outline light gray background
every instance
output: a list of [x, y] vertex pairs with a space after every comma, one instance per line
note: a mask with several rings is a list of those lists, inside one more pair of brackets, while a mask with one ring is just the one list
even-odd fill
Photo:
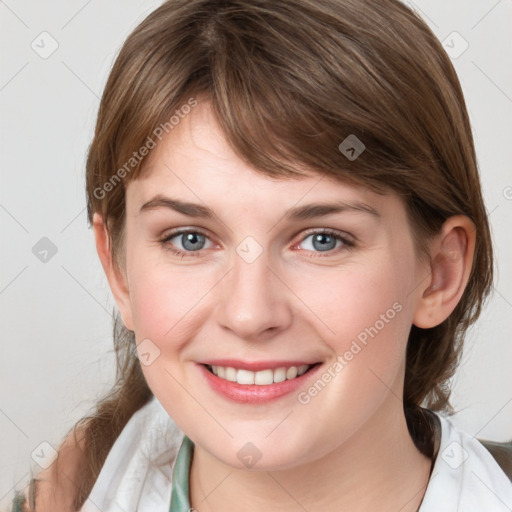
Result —
[[[13, 487], [26, 484], [29, 466], [37, 469], [29, 455], [45, 440], [56, 448], [65, 432], [92, 407], [96, 399], [114, 382], [110, 313], [114, 304], [95, 251], [92, 231], [86, 225], [84, 169], [86, 151], [91, 140], [99, 99], [109, 70], [123, 41], [138, 23], [161, 2], [154, 1], [84, 0], [42, 2], [23, 0], [0, 1], [2, 59], [0, 80], [1, 146], [0, 224], [2, 245], [0, 273], [1, 322], [0, 327], [0, 508], [8, 506]], [[492, 223], [498, 269], [495, 293], [481, 319], [468, 335], [462, 364], [454, 380], [453, 404], [460, 412], [454, 417], [457, 424], [473, 436], [503, 441], [512, 437], [512, 344], [509, 337], [512, 324], [511, 255], [510, 230], [512, 207], [512, 68], [510, 61], [512, 46], [512, 0], [451, 1], [443, 0], [418, 0], [413, 4], [439, 37], [460, 53], [465, 43], [451, 32], [456, 31], [470, 46], [453, 61], [461, 81], [472, 122], [487, 208]], [[48, 237], [58, 249], [56, 254], [43, 264], [31, 250], [42, 237]], [[53, 37], [59, 47], [46, 59], [31, 48], [31, 43], [41, 52], [50, 51]], [[45, 30], [52, 36], [40, 36]]]

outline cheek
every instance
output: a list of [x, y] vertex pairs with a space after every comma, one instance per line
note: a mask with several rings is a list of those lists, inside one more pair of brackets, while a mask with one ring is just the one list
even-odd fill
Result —
[[[172, 404], [172, 410], [179, 418], [182, 413], [176, 404], [188, 404], [187, 394], [182, 391], [189, 386], [182, 364], [184, 355], [183, 348], [195, 335], [202, 324], [196, 318], [201, 309], [201, 299], [205, 294], [206, 279], [201, 279], [194, 267], [178, 268], [156, 261], [152, 261], [148, 258], [133, 259], [132, 273], [130, 275], [130, 294], [136, 342], [139, 347], [139, 357], [142, 363], [141, 368], [148, 384], [153, 393], [165, 403]], [[145, 365], [144, 354], [149, 354]]]
[[158, 346], [166, 339], [180, 340], [193, 323], [191, 320], [200, 309], [203, 298], [212, 287], [211, 276], [197, 266], [178, 265], [167, 262], [164, 251], [145, 251], [135, 247], [132, 253], [129, 272], [130, 278], [130, 296], [135, 332], [138, 339], [151, 338]]
[[[349, 272], [339, 272], [324, 280], [317, 279], [315, 288], [309, 286], [308, 307], [319, 316], [315, 323], [323, 341], [332, 350], [332, 361], [321, 376], [306, 389], [301, 390], [300, 403], [304, 405], [304, 418], [329, 414], [332, 420], [321, 427], [313, 423], [310, 428], [319, 430], [318, 435], [339, 440], [339, 429], [343, 430], [347, 435], [359, 428], [379, 407], [388, 396], [393, 400], [402, 395], [404, 366], [408, 335], [411, 323], [411, 309], [408, 303], [409, 283], [411, 267], [409, 261], [379, 258], [379, 264], [367, 265]], [[306, 289], [302, 288], [300, 292], [305, 296]]]
[[409, 294], [412, 280], [410, 276], [414, 270], [413, 261], [403, 257], [394, 257], [382, 258], [381, 254], [377, 262], [367, 262], [363, 265], [346, 270], [340, 268], [339, 272], [319, 274], [314, 278], [303, 280], [298, 294], [317, 318], [315, 322], [322, 340], [332, 349], [334, 357], [342, 356], [353, 368], [357, 367], [362, 377], [370, 369], [389, 383], [393, 380], [405, 356], [406, 345], [412, 319]]

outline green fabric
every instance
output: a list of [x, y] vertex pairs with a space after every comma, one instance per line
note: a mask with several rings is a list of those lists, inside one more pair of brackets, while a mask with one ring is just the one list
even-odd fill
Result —
[[189, 493], [189, 472], [194, 446], [191, 440], [186, 436], [184, 436], [180, 449], [177, 456], [172, 478], [172, 485], [171, 500], [169, 512], [189, 512], [190, 508]]
[[15, 496], [12, 503], [12, 508], [11, 512], [22, 512], [22, 507], [26, 500], [26, 497], [22, 495], [22, 493], [16, 490], [15, 495]]
[[31, 478], [28, 489], [28, 495], [29, 503], [27, 503], [27, 497], [24, 493], [25, 491], [16, 490], [15, 495], [13, 499], [11, 512], [21, 512], [29, 507], [30, 510], [35, 510], [34, 495], [35, 497], [35, 485], [38, 480], [37, 478]]

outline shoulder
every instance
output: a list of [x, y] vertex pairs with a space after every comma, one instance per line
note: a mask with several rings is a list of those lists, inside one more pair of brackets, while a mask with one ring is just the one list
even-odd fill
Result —
[[101, 510], [133, 512], [137, 510], [168, 510], [172, 483], [172, 473], [176, 457], [183, 438], [183, 434], [157, 399], [153, 397], [148, 403], [134, 414], [121, 433], [112, 447], [89, 496], [90, 507], [86, 504], [82, 511], [94, 511]]
[[453, 418], [437, 414], [441, 428], [441, 436], [439, 448], [421, 511], [428, 512], [440, 509], [474, 511], [479, 510], [492, 510], [496, 512], [512, 508], [512, 484], [503, 470], [488, 450], [483, 446], [481, 442], [457, 426]]
[[79, 475], [79, 460], [85, 448], [85, 438], [83, 430], [77, 429], [68, 434], [61, 443], [57, 451], [58, 455], [51, 465], [37, 473], [22, 492], [17, 492], [12, 503], [12, 512], [47, 512], [60, 511], [65, 512], [73, 510], [73, 503], [76, 492]]
[[[103, 465], [89, 496], [81, 510], [116, 510], [135, 511], [134, 504], [149, 504], [144, 510], [158, 510], [153, 506], [159, 499], [164, 506], [168, 502], [174, 462], [183, 438], [183, 434], [154, 396], [147, 404], [134, 413], [114, 443]], [[75, 482], [79, 482], [78, 466], [77, 461], [81, 452], [86, 450], [79, 431], [76, 438], [71, 432], [65, 439], [58, 450], [59, 455], [55, 463], [35, 476], [34, 491], [31, 498], [28, 486], [24, 493], [25, 499], [18, 497], [12, 512], [67, 512], [73, 510], [73, 498], [76, 493]], [[35, 508], [29, 507], [35, 500]]]
[[506, 442], [498, 442], [479, 439], [480, 443], [489, 451], [501, 468], [512, 483], [512, 441]]

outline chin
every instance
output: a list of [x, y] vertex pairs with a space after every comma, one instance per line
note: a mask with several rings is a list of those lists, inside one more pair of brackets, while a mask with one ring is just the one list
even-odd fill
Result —
[[[254, 471], [271, 471], [292, 469], [297, 466], [313, 460], [315, 457], [309, 458], [309, 445], [312, 439], [308, 439], [306, 443], [297, 439], [287, 438], [287, 443], [280, 439], [265, 439], [265, 435], [257, 436], [239, 435], [228, 439], [228, 435], [222, 442], [217, 440], [213, 444], [211, 438], [198, 441], [211, 455], [228, 466], [238, 469]], [[320, 452], [316, 458], [320, 458]]]

